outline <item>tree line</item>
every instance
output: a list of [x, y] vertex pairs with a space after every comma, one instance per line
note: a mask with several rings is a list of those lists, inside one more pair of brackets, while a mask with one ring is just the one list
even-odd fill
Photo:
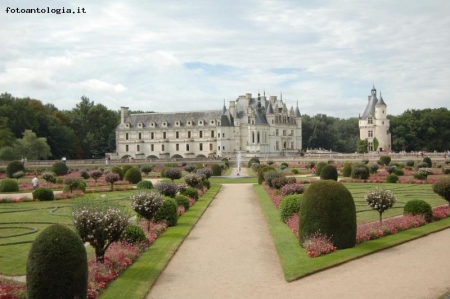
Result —
[[[115, 151], [116, 139], [115, 130], [120, 121], [120, 111], [111, 110], [101, 104], [96, 104], [87, 97], [82, 96], [79, 102], [70, 110], [60, 110], [52, 104], [44, 104], [39, 100], [28, 98], [18, 98], [4, 92], [0, 97], [0, 160], [11, 160], [26, 157], [31, 160], [40, 159], [58, 159], [65, 157], [72, 159], [81, 159], [102, 157], [106, 153]], [[417, 151], [421, 150], [434, 151], [444, 151], [450, 149], [450, 112], [446, 107], [436, 109], [408, 110], [397, 116], [389, 115], [392, 137], [392, 150], [397, 151]], [[318, 114], [314, 116], [303, 115], [302, 120], [303, 149], [309, 149], [322, 148], [344, 153], [356, 152], [359, 141], [358, 117], [345, 119], [328, 116], [324, 114]]]

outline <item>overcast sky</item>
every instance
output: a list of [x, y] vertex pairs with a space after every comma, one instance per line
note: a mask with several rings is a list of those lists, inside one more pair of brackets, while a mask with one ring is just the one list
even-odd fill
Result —
[[[227, 103], [246, 93], [283, 96], [283, 101], [294, 107], [298, 99], [300, 112], [311, 116], [320, 113], [342, 118], [355, 117], [364, 111], [374, 81], [377, 90], [381, 91], [389, 114], [399, 115], [407, 109], [449, 107], [450, 81], [450, 0], [368, 0], [364, 1], [348, 0], [298, 0], [254, 1], [250, 0], [204, 1], [199, 0], [181, 1], [57, 1], [53, 0], [39, 1], [2, 1], [0, 16], [0, 92], [7, 92], [17, 97], [29, 97], [53, 104], [60, 109], [72, 109], [83, 95], [112, 109], [128, 106], [132, 110], [151, 110], [160, 112], [222, 109], [224, 98]], [[6, 12], [8, 7], [15, 9], [39, 8], [44, 9], [85, 9], [86, 13], [57, 14], [39, 13], [31, 14]]]

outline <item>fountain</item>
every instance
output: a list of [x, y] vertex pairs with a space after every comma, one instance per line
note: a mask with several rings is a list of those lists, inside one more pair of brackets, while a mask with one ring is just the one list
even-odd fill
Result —
[[240, 170], [241, 156], [241, 152], [238, 152], [237, 157], [237, 170], [238, 168], [237, 172], [237, 176], [240, 176]]

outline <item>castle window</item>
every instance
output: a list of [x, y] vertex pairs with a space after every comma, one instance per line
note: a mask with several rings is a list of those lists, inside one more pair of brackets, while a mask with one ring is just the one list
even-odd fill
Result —
[[151, 150], [153, 153], [154, 149], [154, 144], [151, 144]]
[[252, 143], [255, 143], [255, 133], [256, 132], [252, 131]]
[[129, 150], [129, 145], [126, 145], [125, 147], [125, 151], [128, 152]]
[[373, 131], [371, 130], [368, 131], [368, 136], [369, 138], [373, 137]]
[[163, 143], [161, 146], [161, 150], [163, 153], [165, 149], [165, 145]]
[[384, 121], [382, 121], [383, 126], [384, 125]]
[[189, 151], [189, 144], [186, 144], [186, 151]]
[[373, 124], [373, 118], [372, 117], [368, 117], [368, 124]]
[[203, 145], [201, 142], [199, 145], [199, 150], [202, 151], [203, 151]]
[[260, 141], [260, 132], [257, 132], [257, 142], [259, 145]]
[[189, 120], [187, 124], [190, 125], [191, 125], [191, 122]]
[[286, 130], [283, 130], [283, 136], [286, 136], [287, 133]]
[[150, 134], [150, 138], [153, 139], [154, 139], [154, 132], [151, 132]]
[[279, 130], [277, 128], [275, 131], [275, 135], [278, 136], [279, 134]]
[[217, 125], [220, 126], [220, 122], [218, 122]]
[[153, 122], [149, 124], [151, 125], [149, 126], [154, 127], [154, 123]]
[[177, 140], [179, 137], [179, 133], [180, 132], [176, 131], [176, 136]]
[[213, 144], [211, 142], [209, 146], [210, 150], [211, 152], [213, 149]]
[[225, 133], [223, 133], [222, 136], [223, 139], [225, 137]]
[[167, 136], [166, 132], [163, 132], [163, 139], [166, 139], [167, 137]]
[[211, 133], [211, 138], [215, 138], [214, 137], [215, 133], [214, 135], [214, 130], [212, 130]]
[[125, 135], [125, 139], [128, 140], [129, 140], [129, 134], [127, 132]]
[[252, 121], [252, 125], [255, 123], [253, 119]]
[[179, 151], [179, 144], [176, 144], [176, 151]]
[[279, 143], [280, 142], [276, 141], [275, 150], [279, 150]]
[[191, 138], [191, 131], [186, 132], [188, 133], [188, 138]]
[[137, 152], [141, 151], [140, 150], [140, 145], [137, 145]]
[[211, 120], [211, 124], [214, 124], [214, 120]]
[[225, 150], [225, 146], [222, 146], [222, 150]]
[[142, 133], [139, 133], [138, 135], [138, 139], [142, 139]]
[[199, 131], [199, 138], [203, 138], [203, 131]]
[[291, 149], [294, 149], [294, 142], [291, 142]]
[[220, 146], [218, 146], [218, 151], [220, 151]]

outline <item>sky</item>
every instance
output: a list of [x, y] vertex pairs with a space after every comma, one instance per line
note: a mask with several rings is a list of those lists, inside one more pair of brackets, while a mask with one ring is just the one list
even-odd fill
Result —
[[[315, 115], [319, 113], [341, 118], [356, 117], [364, 111], [372, 86], [382, 93], [389, 114], [398, 115], [408, 109], [449, 108], [450, 80], [450, 1], [446, 0], [332, 0], [267, 0], [113, 1], [55, 1], [7, 0], [0, 3], [0, 93], [7, 92], [16, 97], [29, 97], [53, 104], [60, 110], [71, 110], [84, 97], [118, 111], [122, 105], [134, 110], [165, 112], [205, 110], [218, 110], [245, 93], [275, 95], [282, 98], [289, 108], [298, 104], [302, 114]], [[62, 13], [21, 13], [31, 8]]]

